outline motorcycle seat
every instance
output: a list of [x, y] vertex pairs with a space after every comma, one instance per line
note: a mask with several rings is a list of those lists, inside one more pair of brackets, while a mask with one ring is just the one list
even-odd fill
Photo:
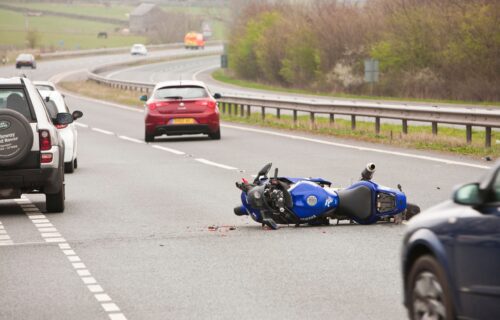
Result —
[[337, 212], [363, 220], [368, 218], [371, 214], [372, 210], [372, 190], [366, 186], [358, 186], [352, 189], [346, 189], [337, 191], [339, 198], [339, 204]]

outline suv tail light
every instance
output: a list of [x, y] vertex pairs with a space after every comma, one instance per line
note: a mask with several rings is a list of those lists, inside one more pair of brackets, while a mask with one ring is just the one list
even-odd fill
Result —
[[50, 135], [49, 131], [45, 130], [40, 130], [39, 133], [39, 138], [40, 150], [42, 151], [46, 151], [51, 149], [52, 147]]
[[53, 159], [53, 154], [51, 153], [44, 153], [46, 154], [41, 154], [40, 161], [41, 159], [41, 163], [51, 163]]

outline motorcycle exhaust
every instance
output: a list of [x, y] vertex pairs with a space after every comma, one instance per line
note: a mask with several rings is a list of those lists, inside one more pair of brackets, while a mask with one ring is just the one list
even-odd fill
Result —
[[375, 174], [375, 168], [376, 168], [374, 163], [368, 163], [364, 170], [362, 171], [361, 176], [361, 180], [366, 181], [370, 181], [373, 177], [374, 172]]

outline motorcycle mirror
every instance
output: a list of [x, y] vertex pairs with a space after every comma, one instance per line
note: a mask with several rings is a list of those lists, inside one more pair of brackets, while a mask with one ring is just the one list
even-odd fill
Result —
[[259, 171], [256, 177], [255, 181], [258, 181], [260, 177], [267, 177], [267, 175], [270, 170], [272, 166], [272, 163], [268, 163]]

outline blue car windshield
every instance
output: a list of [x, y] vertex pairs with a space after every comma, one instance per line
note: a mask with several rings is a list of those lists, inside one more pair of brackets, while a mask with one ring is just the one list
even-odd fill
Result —
[[197, 86], [176, 86], [174, 87], [166, 87], [156, 90], [154, 98], [162, 100], [169, 99], [194, 99], [205, 98], [209, 96], [205, 88]]

